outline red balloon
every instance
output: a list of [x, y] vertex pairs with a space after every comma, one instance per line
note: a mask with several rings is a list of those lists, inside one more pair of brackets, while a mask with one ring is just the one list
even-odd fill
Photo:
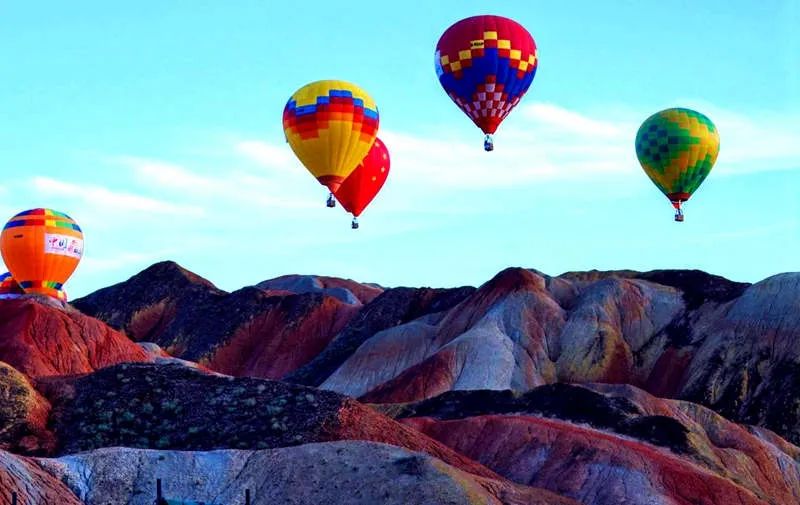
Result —
[[347, 211], [358, 217], [380, 191], [386, 180], [390, 167], [390, 160], [388, 151], [385, 144], [377, 137], [368, 154], [356, 168], [345, 180], [334, 194], [336, 198]]

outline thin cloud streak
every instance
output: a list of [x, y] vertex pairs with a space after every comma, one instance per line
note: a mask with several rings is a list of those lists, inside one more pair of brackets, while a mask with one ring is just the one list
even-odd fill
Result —
[[271, 144], [256, 140], [243, 140], [235, 143], [234, 148], [236, 153], [253, 161], [264, 167], [280, 172], [293, 173], [301, 165], [294, 156], [288, 144], [280, 145]]
[[171, 191], [173, 195], [177, 193], [185, 200], [201, 200], [198, 205], [207, 205], [210, 199], [220, 199], [257, 208], [299, 209], [316, 208], [318, 204], [299, 191], [290, 189], [301, 187], [295, 184], [286, 184], [275, 178], [262, 177], [235, 170], [220, 170], [221, 176], [215, 176], [198, 173], [184, 166], [165, 161], [131, 156], [117, 156], [110, 159], [129, 168], [140, 182], [149, 186], [151, 191]]
[[750, 227], [736, 230], [724, 231], [710, 234], [704, 237], [692, 240], [691, 244], [712, 244], [727, 240], [736, 240], [760, 238], [797, 231], [800, 227], [800, 222], [796, 220], [789, 220], [787, 221], [767, 224], [760, 226]]
[[213, 179], [196, 174], [179, 165], [162, 161], [132, 156], [119, 156], [110, 160], [116, 162], [133, 170], [141, 181], [150, 184], [163, 187], [175, 188], [185, 192], [200, 193], [214, 192], [217, 188]]
[[626, 128], [622, 125], [604, 120], [590, 118], [581, 114], [550, 103], [536, 102], [530, 105], [522, 107], [521, 114], [533, 123], [565, 133], [570, 133], [583, 136], [596, 136], [612, 138], [618, 138], [628, 132], [629, 128]]
[[719, 107], [711, 103], [688, 99], [678, 100], [686, 106], [697, 110], [708, 116], [715, 123], [720, 135], [720, 152], [714, 170], [715, 176], [729, 176], [800, 169], [800, 138], [797, 125], [800, 125], [800, 116], [796, 113], [780, 113], [764, 111], [745, 114]]
[[91, 207], [114, 213], [118, 213], [122, 211], [132, 211], [156, 214], [162, 214], [180, 216], [201, 216], [205, 213], [201, 207], [178, 205], [137, 194], [114, 191], [101, 186], [91, 185], [82, 185], [61, 181], [47, 177], [37, 177], [32, 178], [34, 189], [40, 193], [62, 197], [67, 197], [79, 200]]

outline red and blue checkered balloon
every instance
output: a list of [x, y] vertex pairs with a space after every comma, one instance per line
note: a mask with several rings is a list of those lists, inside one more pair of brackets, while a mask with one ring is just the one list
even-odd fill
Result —
[[537, 48], [533, 38], [525, 28], [513, 20], [501, 16], [484, 15], [463, 19], [447, 29], [438, 42], [436, 52], [436, 69], [441, 85], [450, 97], [472, 120], [487, 135], [493, 134], [504, 119], [519, 102], [533, 81], [538, 64]]

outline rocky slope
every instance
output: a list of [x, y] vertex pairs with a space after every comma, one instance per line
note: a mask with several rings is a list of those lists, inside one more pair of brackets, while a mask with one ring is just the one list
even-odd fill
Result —
[[451, 392], [430, 400], [408, 405], [387, 408], [395, 417], [518, 483], [541, 487], [586, 503], [613, 503], [646, 504], [652, 503], [779, 504], [800, 503], [800, 450], [765, 430], [737, 425], [703, 407], [687, 402], [658, 399], [630, 386], [592, 385], [587, 386], [547, 385], [521, 395], [494, 391]]
[[[207, 451], [219, 449], [238, 449], [253, 450], [300, 446], [321, 442], [344, 440], [383, 443], [425, 454], [428, 462], [435, 458], [440, 469], [448, 465], [458, 470], [456, 475], [467, 475], [495, 497], [491, 503], [539, 503], [550, 503], [539, 498], [551, 496], [547, 491], [512, 484], [490, 470], [418, 432], [350, 399], [334, 393], [273, 381], [212, 375], [179, 365], [122, 364], [80, 377], [41, 380], [39, 386], [53, 405], [49, 423], [58, 441], [57, 453], [70, 454], [112, 447], [146, 448], [180, 451]], [[380, 479], [383, 466], [364, 467], [365, 479]], [[553, 496], [553, 503], [572, 503]]]
[[467, 287], [450, 289], [406, 288], [401, 287], [387, 290], [367, 304], [344, 328], [318, 356], [304, 366], [286, 375], [283, 380], [310, 386], [318, 386], [338, 368], [366, 341], [381, 331], [427, 317], [432, 317], [455, 306], [474, 292], [475, 288]]
[[148, 354], [140, 347], [121, 334], [101, 322], [72, 309], [51, 306], [34, 299], [0, 300], [0, 361], [4, 362], [31, 378], [71, 374], [87, 373], [106, 366], [122, 362], [150, 361]]
[[404, 402], [428, 398], [450, 390], [509, 389], [520, 391], [555, 382], [599, 382], [632, 384], [659, 396], [688, 399], [710, 407], [734, 420], [763, 425], [796, 442], [800, 441], [799, 373], [800, 353], [800, 274], [783, 274], [749, 286], [694, 272], [655, 272], [638, 276], [595, 273], [589, 281], [574, 274], [561, 277], [550, 277], [522, 269], [509, 269], [499, 274], [450, 310], [397, 325], [373, 334], [321, 383], [321, 387], [375, 402]]
[[278, 378], [308, 362], [326, 347], [329, 342], [356, 313], [357, 307], [321, 292], [294, 294], [282, 290], [276, 293], [250, 286], [231, 293], [220, 290], [208, 281], [170, 262], [162, 262], [154, 265], [125, 282], [104, 289], [73, 302], [74, 306], [87, 314], [100, 319], [129, 336], [132, 340], [154, 342], [176, 357], [200, 363], [221, 373], [270, 378]]
[[[691, 337], [682, 333], [677, 324], [694, 313], [695, 300], [701, 293], [681, 291], [668, 285], [610, 275], [595, 281], [572, 280], [568, 277], [552, 278], [524, 269], [508, 269], [499, 274], [454, 308], [436, 319], [418, 320], [392, 328], [371, 338], [323, 383], [323, 387], [355, 396], [369, 395], [371, 401], [408, 401], [432, 396], [448, 390], [479, 389], [508, 389], [521, 390], [556, 381], [629, 383], [646, 387], [661, 388], [664, 395], [678, 394], [683, 377], [669, 378], [661, 369], [675, 370], [664, 362], [691, 343]], [[701, 306], [717, 306], [720, 300], [714, 292]]]
[[37, 504], [81, 505], [85, 502], [80, 501], [64, 482], [49, 473], [41, 467], [36, 459], [17, 456], [0, 449], [0, 505], [12, 505], [12, 493], [17, 493], [17, 505]]
[[269, 380], [211, 375], [179, 365], [121, 364], [85, 376], [43, 380], [37, 385], [53, 405], [49, 423], [59, 442], [58, 453], [65, 454], [117, 446], [140, 448], [185, 450], [242, 449], [264, 449], [343, 439], [383, 442], [427, 453], [461, 469], [482, 476], [493, 477], [493, 473], [445, 447], [353, 400], [335, 393]]
[[0, 450], [5, 450], [30, 454], [46, 454], [52, 452], [55, 448], [55, 436], [46, 428], [51, 408], [49, 402], [38, 393], [27, 377], [5, 363], [0, 362]]

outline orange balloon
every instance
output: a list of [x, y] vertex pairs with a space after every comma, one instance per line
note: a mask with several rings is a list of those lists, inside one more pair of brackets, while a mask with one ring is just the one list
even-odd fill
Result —
[[5, 226], [0, 237], [0, 252], [5, 263], [13, 277], [27, 294], [40, 294], [63, 300], [66, 296], [63, 290], [63, 286], [77, 267], [83, 254], [83, 235], [80, 228], [68, 215], [49, 209], [40, 208], [22, 212], [11, 218]]

